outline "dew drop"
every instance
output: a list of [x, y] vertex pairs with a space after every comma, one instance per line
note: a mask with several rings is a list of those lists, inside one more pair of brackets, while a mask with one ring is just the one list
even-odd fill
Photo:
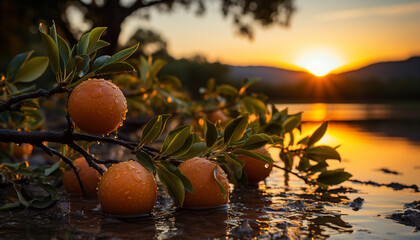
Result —
[[269, 168], [269, 164], [267, 162], [264, 166], [265, 168]]
[[116, 180], [120, 179], [120, 175], [118, 173], [115, 177], [114, 175], [114, 180]]

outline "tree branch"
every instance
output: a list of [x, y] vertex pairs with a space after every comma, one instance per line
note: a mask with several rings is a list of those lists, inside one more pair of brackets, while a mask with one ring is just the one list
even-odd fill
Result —
[[276, 168], [280, 169], [286, 172], [287, 173], [288, 173], [292, 174], [301, 179], [307, 184], [310, 184], [311, 182], [311, 181], [304, 177], [300, 175], [299, 174], [289, 170], [285, 168], [279, 166], [275, 164], [273, 166]]
[[56, 94], [57, 93], [63, 93], [69, 91], [66, 89], [62, 87], [64, 86], [60, 85], [57, 85], [57, 86], [49, 90], [41, 89], [38, 90], [33, 92], [21, 95], [12, 97], [6, 101], [2, 102], [0, 102], [0, 112], [3, 112], [7, 110], [13, 111], [17, 111], [20, 110], [20, 107], [17, 107], [13, 104], [21, 104], [23, 101], [37, 98], [41, 97], [45, 97], [48, 98], [52, 95]]

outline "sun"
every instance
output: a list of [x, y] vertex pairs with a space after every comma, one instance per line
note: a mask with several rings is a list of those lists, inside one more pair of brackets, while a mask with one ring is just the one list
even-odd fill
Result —
[[341, 66], [342, 66], [342, 60], [337, 56], [332, 51], [324, 49], [317, 50], [308, 50], [303, 52], [297, 59], [296, 64], [301, 67], [306, 69], [314, 75], [319, 77], [324, 76], [331, 72], [333, 70]]

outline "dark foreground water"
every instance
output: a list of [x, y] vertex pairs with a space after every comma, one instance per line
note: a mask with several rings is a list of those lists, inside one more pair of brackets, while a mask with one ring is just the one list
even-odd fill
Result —
[[[265, 183], [261, 182], [257, 188], [235, 189], [231, 193], [229, 206], [223, 209], [201, 210], [185, 210], [175, 207], [171, 199], [165, 196], [160, 196], [152, 216], [140, 218], [119, 218], [101, 215], [96, 199], [85, 200], [78, 198], [63, 199], [53, 209], [38, 212], [31, 210], [8, 212], [0, 212], [0, 239], [211, 239], [215, 238], [246, 239], [420, 239], [420, 233], [414, 226], [407, 226], [387, 218], [390, 214], [398, 212], [403, 209], [403, 205], [420, 199], [420, 194], [411, 189], [397, 190], [385, 186], [379, 187], [349, 182], [343, 184], [344, 190], [331, 193], [316, 193], [297, 178], [291, 177], [287, 187], [284, 183], [284, 172], [276, 169]], [[331, 162], [333, 167], [343, 167], [354, 175], [354, 179], [387, 184], [394, 182], [409, 185], [420, 184], [420, 124], [413, 113], [406, 118], [401, 117], [394, 108], [383, 105], [380, 114], [398, 114], [395, 118], [374, 114], [376, 107], [365, 105], [351, 105], [350, 112], [343, 111], [344, 107], [325, 105], [293, 105], [289, 104], [291, 112], [305, 110], [304, 120], [316, 121], [329, 119], [340, 121], [330, 123], [328, 132], [321, 143], [336, 145], [341, 144], [340, 151], [343, 159], [341, 163]], [[304, 134], [313, 131], [319, 124], [318, 122], [304, 123], [303, 130]], [[382, 168], [399, 174], [385, 173]], [[345, 114], [353, 117], [344, 121]], [[339, 109], [340, 114], [330, 109]]]

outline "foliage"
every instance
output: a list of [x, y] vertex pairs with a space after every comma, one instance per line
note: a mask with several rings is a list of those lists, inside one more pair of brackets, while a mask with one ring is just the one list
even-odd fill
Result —
[[[287, 109], [279, 110], [273, 105], [269, 105], [265, 96], [258, 94], [248, 94], [249, 88], [259, 80], [245, 78], [239, 89], [227, 84], [216, 85], [214, 78], [209, 80], [206, 87], [200, 90], [202, 99], [198, 101], [190, 100], [188, 94], [182, 90], [181, 81], [173, 76], [157, 75], [166, 63], [162, 60], [146, 59], [142, 57], [123, 62], [136, 51], [138, 45], [125, 49], [111, 56], [106, 55], [98, 56], [98, 50], [109, 44], [99, 38], [106, 28], [96, 28], [82, 35], [79, 41], [72, 48], [57, 34], [54, 23], [48, 32], [41, 24], [40, 32], [48, 56], [29, 59], [31, 52], [19, 55], [10, 63], [10, 70], [2, 80], [4, 87], [2, 91], [3, 100], [0, 105], [4, 115], [11, 115], [30, 106], [34, 112], [42, 107], [30, 103], [38, 98], [71, 91], [73, 87], [91, 77], [105, 74], [122, 73], [113, 80], [122, 88], [128, 100], [130, 112], [145, 112], [154, 116], [145, 124], [137, 141], [126, 141], [74, 132], [74, 125], [67, 115], [67, 128], [62, 132], [30, 132], [35, 125], [20, 132], [11, 130], [11, 124], [24, 124], [10, 117], [0, 130], [0, 141], [22, 143], [28, 143], [41, 148], [48, 154], [58, 156], [78, 173], [71, 160], [67, 157], [69, 152], [76, 151], [84, 157], [90, 166], [102, 173], [103, 169], [98, 167], [97, 163], [115, 163], [121, 160], [99, 161], [87, 151], [88, 146], [95, 141], [121, 145], [129, 149], [135, 159], [157, 176], [169, 195], [173, 197], [182, 206], [186, 191], [193, 193], [192, 184], [177, 167], [183, 161], [196, 157], [203, 157], [218, 164], [227, 174], [231, 183], [237, 185], [247, 184], [243, 170], [244, 162], [237, 156], [245, 155], [267, 163], [274, 163], [270, 156], [251, 151], [263, 147], [280, 149], [279, 157], [283, 163], [286, 174], [291, 173], [303, 179], [309, 184], [315, 184], [323, 188], [342, 183], [352, 176], [341, 169], [333, 170], [328, 169], [327, 160], [341, 160], [340, 156], [335, 147], [317, 144], [327, 130], [327, 123], [323, 123], [314, 133], [297, 141], [297, 134], [301, 129], [301, 113], [289, 114]], [[0, 165], [2, 182], [14, 187], [17, 198], [3, 199], [3, 208], [8, 208], [21, 206], [42, 208], [51, 205], [57, 197], [56, 184], [60, 179], [61, 161], [57, 162], [51, 166], [35, 170], [29, 170], [27, 163], [4, 163]], [[24, 93], [13, 84], [29, 83], [39, 77], [46, 70], [46, 63], [50, 66], [56, 78], [57, 86], [49, 91], [32, 87]], [[217, 110], [223, 110], [230, 120], [213, 122], [207, 119], [208, 114]], [[34, 196], [27, 191], [33, 186], [29, 183], [34, 183], [48, 192], [47, 196]], [[55, 149], [44, 144], [44, 141], [59, 143], [59, 149]], [[177, 127], [169, 128], [169, 122], [175, 122]], [[220, 186], [223, 195], [227, 196], [226, 190]], [[30, 124], [31, 120], [25, 117], [24, 123]]]

